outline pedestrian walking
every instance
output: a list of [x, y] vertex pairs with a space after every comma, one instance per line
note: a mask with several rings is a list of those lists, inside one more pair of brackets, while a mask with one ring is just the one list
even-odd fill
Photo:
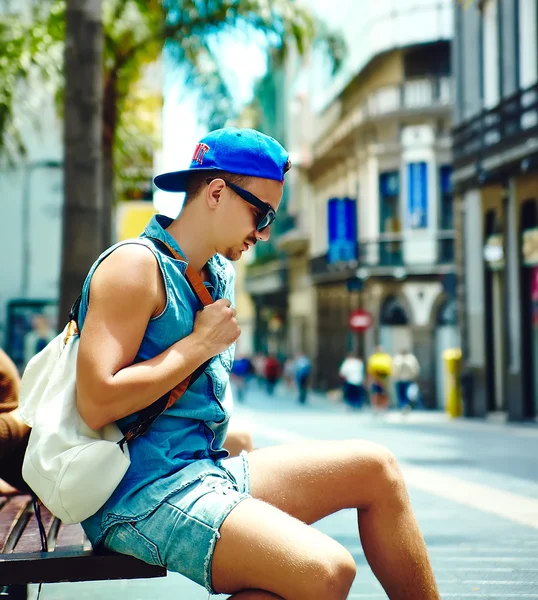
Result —
[[245, 400], [249, 378], [253, 373], [253, 367], [252, 363], [248, 357], [244, 356], [235, 359], [233, 364], [231, 373], [234, 386], [235, 396], [239, 402], [243, 403]]
[[290, 391], [294, 387], [295, 383], [295, 359], [291, 356], [284, 361], [283, 370], [283, 378], [286, 386]]
[[393, 363], [393, 377], [398, 405], [401, 410], [404, 414], [411, 410], [413, 401], [415, 400], [417, 394], [412, 391], [416, 385], [420, 372], [420, 366], [416, 356], [411, 353], [408, 349], [403, 349], [394, 356]]
[[339, 375], [343, 381], [343, 387], [342, 391], [344, 400], [351, 409], [358, 409], [362, 408], [365, 394], [364, 386], [365, 372], [364, 362], [354, 352], [350, 352], [339, 367]]
[[[231, 408], [229, 381], [235, 343], [240, 334], [234, 306], [234, 271], [230, 264], [257, 243], [267, 241], [283, 194], [284, 175], [289, 165], [287, 152], [277, 141], [253, 130], [227, 128], [211, 132], [197, 146], [189, 169], [160, 175], [154, 180], [159, 189], [187, 193], [180, 217], [154, 216], [140, 238], [115, 245], [100, 256], [84, 283], [79, 319], [81, 331], [77, 370], [77, 401], [82, 418], [95, 430], [115, 421], [125, 432], [139, 412], [209, 361], [204, 370], [181, 398], [158, 417], [146, 433], [129, 444], [131, 464], [121, 483], [103, 507], [82, 524], [94, 547], [100, 545], [183, 574], [215, 594], [229, 594], [233, 600], [309, 599], [342, 600], [347, 597], [357, 569], [349, 551], [310, 525], [337, 511], [354, 507], [358, 512], [362, 545], [368, 562], [391, 600], [440, 600], [425, 544], [411, 507], [403, 477], [392, 454], [382, 446], [357, 440], [305, 442], [261, 449], [229, 459], [223, 449]], [[216, 301], [202, 309], [184, 274], [188, 264], [190, 274], [196, 273]]]
[[276, 386], [280, 377], [282, 370], [281, 365], [277, 357], [271, 354], [266, 357], [264, 368], [264, 375], [266, 382], [266, 390], [269, 395], [273, 395]]
[[295, 379], [299, 393], [298, 400], [299, 404], [305, 404], [307, 400], [308, 386], [311, 370], [311, 360], [303, 353], [299, 353], [294, 362]]
[[253, 357], [252, 362], [257, 383], [257, 385], [260, 390], [264, 387], [265, 383], [265, 365], [267, 358], [266, 354], [260, 353], [256, 353]]
[[390, 378], [392, 371], [392, 360], [389, 354], [385, 352], [382, 346], [377, 346], [374, 352], [370, 357], [367, 366], [367, 371], [370, 379], [371, 387], [371, 403], [375, 415], [387, 411], [389, 403], [388, 388]]

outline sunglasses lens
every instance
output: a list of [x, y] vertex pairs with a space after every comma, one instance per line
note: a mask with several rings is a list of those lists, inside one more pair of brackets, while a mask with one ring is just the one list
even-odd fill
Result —
[[257, 226], [257, 231], [261, 231], [271, 225], [275, 219], [275, 213], [271, 211], [264, 215], [260, 221]]

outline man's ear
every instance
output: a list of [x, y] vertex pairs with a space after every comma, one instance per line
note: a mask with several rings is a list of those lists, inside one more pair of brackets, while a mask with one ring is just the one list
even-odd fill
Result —
[[211, 208], [215, 208], [219, 203], [221, 199], [221, 195], [225, 187], [225, 182], [221, 179], [213, 179], [209, 184], [207, 188], [207, 198], [208, 204]]

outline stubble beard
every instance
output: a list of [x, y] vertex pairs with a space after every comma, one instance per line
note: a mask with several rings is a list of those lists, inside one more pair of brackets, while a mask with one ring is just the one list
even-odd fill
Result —
[[238, 249], [232, 248], [228, 248], [224, 254], [225, 258], [233, 262], [234, 262], [238, 261], [241, 257], [242, 255], [242, 251]]

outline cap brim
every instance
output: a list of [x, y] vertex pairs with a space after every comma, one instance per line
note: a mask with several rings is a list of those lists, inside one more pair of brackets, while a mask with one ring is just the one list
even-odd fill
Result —
[[158, 175], [154, 179], [154, 184], [158, 189], [169, 192], [185, 192], [188, 179], [192, 173], [201, 173], [213, 171], [217, 169], [209, 167], [211, 168], [204, 168], [188, 169], [180, 171], [170, 172]]

